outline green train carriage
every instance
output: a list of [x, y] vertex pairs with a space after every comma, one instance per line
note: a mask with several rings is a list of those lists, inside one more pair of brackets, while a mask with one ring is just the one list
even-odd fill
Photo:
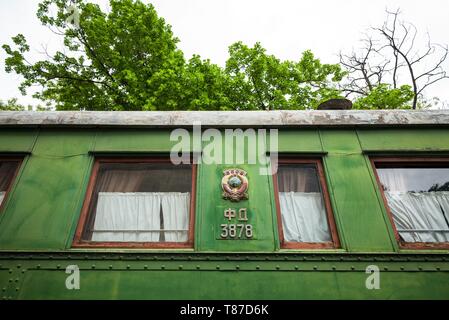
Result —
[[[201, 112], [0, 112], [0, 288], [2, 299], [449, 299], [449, 111], [381, 111], [317, 110], [313, 111]], [[173, 150], [185, 151], [182, 164], [175, 165], [170, 155]], [[254, 133], [256, 141], [245, 135], [243, 147], [236, 144], [242, 134]], [[79, 275], [79, 285], [69, 286], [75, 272]], [[216, 161], [232, 154], [230, 162]], [[227, 131], [235, 137], [226, 142]], [[376, 273], [378, 283], [369, 281]], [[269, 175], [274, 166], [278, 172]]]

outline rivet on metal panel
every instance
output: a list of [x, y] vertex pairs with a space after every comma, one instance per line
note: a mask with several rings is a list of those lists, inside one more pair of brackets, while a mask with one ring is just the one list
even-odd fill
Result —
[[18, 291], [19, 291], [19, 288], [17, 286], [15, 290]]
[[355, 267], [353, 266], [350, 267], [351, 270], [355, 270]]
[[140, 260], [140, 256], [136, 256], [136, 260]]
[[220, 269], [220, 265], [217, 265], [216, 268], [217, 270]]
[[174, 260], [174, 256], [170, 256], [170, 260]]
[[319, 268], [317, 266], [313, 266], [313, 269], [316, 270]]
[[188, 260], [192, 260], [192, 256], [188, 256]]
[[178, 267], [181, 271], [183, 269], [183, 265], [179, 265]]
[[404, 266], [400, 266], [401, 271], [402, 270], [405, 270]]
[[96, 267], [94, 263], [91, 267], [93, 269], [97, 268]]
[[388, 267], [386, 265], [384, 268], [385, 271], [388, 271]]
[[148, 269], [148, 265], [144, 265], [144, 268], [145, 270]]
[[58, 264], [56, 267], [58, 268], [56, 269], [60, 269], [61, 267], [62, 266]]
[[12, 269], [9, 269], [9, 273], [12, 273], [13, 272]]
[[260, 268], [259, 264], [258, 266], [257, 264], [256, 269], [259, 270]]
[[2, 288], [2, 291], [6, 291], [6, 288]]
[[299, 268], [299, 266], [295, 265], [294, 268], [296, 270], [300, 269]]
[[280, 268], [280, 266], [278, 265], [276, 265], [276, 269], [279, 270]]
[[130, 269], [130, 265], [127, 265], [126, 268], [129, 269]]
[[163, 271], [165, 269], [165, 265], [162, 265], [161, 268]]
[[18, 263], [17, 268], [19, 268], [20, 270], [21, 266], [20, 263], [19, 265]]
[[35, 267], [38, 269], [42, 268], [41, 267], [41, 265], [39, 264]]
[[197, 269], [199, 270], [200, 269], [200, 265], [197, 265], [196, 268]]
[[336, 266], [332, 266], [332, 270], [336, 270]]
[[418, 266], [418, 270], [422, 271], [424, 269], [420, 266]]
[[436, 270], [439, 271], [440, 271], [440, 267], [436, 267]]
[[19, 282], [19, 278], [17, 278], [16, 277], [15, 282]]
[[13, 279], [9, 279], [9, 282], [13, 282]]
[[113, 269], [113, 266], [111, 265], [109, 265], [109, 269]]
[[239, 267], [241, 266], [237, 265], [235, 267], [237, 270], [241, 268]]

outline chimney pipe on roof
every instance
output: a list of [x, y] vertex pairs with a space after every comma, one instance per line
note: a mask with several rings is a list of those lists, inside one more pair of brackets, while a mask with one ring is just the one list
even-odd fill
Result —
[[317, 108], [317, 110], [348, 110], [352, 108], [352, 103], [350, 100], [341, 98], [343, 99], [331, 99], [321, 103]]

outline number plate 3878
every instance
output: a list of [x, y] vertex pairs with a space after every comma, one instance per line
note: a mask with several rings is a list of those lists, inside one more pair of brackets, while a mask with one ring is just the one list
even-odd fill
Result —
[[221, 229], [220, 237], [223, 239], [252, 239], [253, 237], [253, 228], [252, 224], [239, 223], [235, 224], [236, 223], [232, 223], [230, 224], [222, 224], [220, 225]]

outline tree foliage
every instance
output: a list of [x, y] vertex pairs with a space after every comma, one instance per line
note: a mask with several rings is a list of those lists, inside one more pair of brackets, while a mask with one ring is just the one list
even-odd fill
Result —
[[404, 85], [398, 88], [393, 88], [387, 84], [379, 84], [371, 89], [368, 95], [358, 98], [353, 104], [353, 108], [358, 109], [410, 109], [411, 107], [410, 102], [413, 98], [413, 92], [410, 86]]
[[311, 51], [304, 51], [299, 61], [282, 61], [272, 55], [268, 55], [260, 43], [256, 43], [254, 47], [250, 48], [242, 43], [238, 42], [229, 47], [230, 56], [226, 63], [226, 71], [234, 81], [234, 88], [239, 94], [241, 101], [239, 105], [243, 109], [259, 109], [263, 110], [278, 109], [296, 109], [300, 106], [316, 107], [320, 101], [332, 98], [339, 97], [339, 91], [335, 86], [342, 78], [344, 74], [339, 65], [323, 64], [315, 57]]
[[4, 103], [1, 99], [0, 102], [0, 111], [21, 111], [25, 110], [25, 107], [23, 105], [19, 104], [17, 98], [13, 98], [11, 99], [10, 99], [5, 102]]
[[[285, 109], [314, 109], [324, 100], [341, 97], [352, 97], [356, 109], [402, 109], [424, 107], [434, 104], [435, 100], [426, 99], [422, 94], [425, 88], [447, 77], [442, 67], [448, 52], [447, 47], [427, 43], [427, 49], [421, 52], [414, 47], [416, 31], [413, 25], [398, 21], [399, 11], [388, 12], [385, 24], [379, 28], [371, 28], [372, 34], [365, 36], [363, 48], [350, 54], [340, 54], [340, 64], [324, 64], [309, 50], [305, 51], [295, 60], [282, 60], [268, 53], [259, 42], [250, 47], [239, 41], [231, 45], [225, 67], [221, 67], [197, 55], [187, 60], [177, 45], [179, 40], [174, 36], [169, 25], [157, 13], [152, 4], [145, 4], [138, 0], [109, 0], [110, 10], [106, 13], [97, 5], [84, 0], [43, 0], [38, 7], [37, 16], [41, 23], [63, 38], [64, 50], [46, 54], [43, 60], [32, 62], [28, 61], [30, 48], [24, 36], [20, 34], [12, 38], [13, 45], [3, 44], [3, 48], [6, 53], [5, 71], [18, 73], [24, 79], [18, 88], [24, 95], [30, 87], [38, 86], [42, 89], [32, 95], [59, 110], [262, 110]], [[430, 67], [419, 72], [417, 67], [425, 60], [437, 54], [439, 48], [441, 53]], [[410, 81], [401, 82], [398, 75], [402, 69], [409, 71]]]
[[323, 64], [309, 51], [304, 52], [298, 61], [282, 61], [271, 55], [258, 43], [252, 49], [239, 42], [229, 46], [229, 56], [225, 69], [195, 55], [187, 62], [182, 52], [177, 46], [178, 40], [173, 34], [169, 25], [159, 17], [151, 4], [146, 5], [137, 0], [110, 0], [110, 13], [103, 12], [98, 5], [80, 0], [74, 1], [80, 13], [78, 27], [67, 21], [73, 12], [69, 11], [65, 0], [44, 0], [39, 6], [37, 16], [43, 24], [64, 38], [65, 50], [49, 55], [43, 60], [31, 63], [25, 59], [30, 49], [24, 36], [20, 34], [13, 38], [14, 46], [2, 45], [7, 54], [5, 62], [7, 72], [14, 72], [24, 77], [19, 89], [24, 95], [30, 86], [40, 85], [43, 89], [33, 95], [38, 98], [54, 104], [58, 110], [258, 110], [314, 108], [321, 100], [340, 96], [336, 86], [344, 75], [339, 65]]
[[19, 103], [17, 98], [11, 98], [4, 102], [0, 99], [0, 111], [26, 111], [24, 110], [33, 111], [31, 110], [40, 111], [47, 111], [51, 110], [51, 107], [47, 105], [46, 106], [40, 105], [38, 105], [34, 107], [32, 105], [28, 105], [26, 106]]

